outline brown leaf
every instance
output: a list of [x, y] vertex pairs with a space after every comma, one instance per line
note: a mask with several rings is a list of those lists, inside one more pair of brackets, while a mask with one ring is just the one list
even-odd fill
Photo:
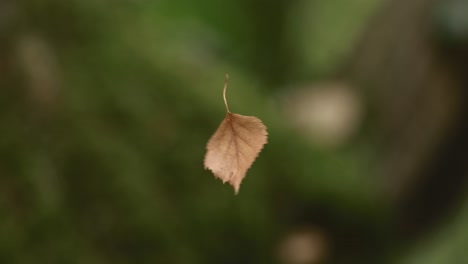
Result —
[[211, 170], [215, 176], [223, 181], [223, 183], [228, 182], [233, 186], [236, 194], [238, 193], [241, 182], [254, 161], [263, 147], [267, 142], [267, 133], [266, 128], [262, 121], [256, 117], [252, 116], [247, 116], [231, 113], [228, 107], [225, 95], [228, 81], [228, 76], [226, 73], [226, 79], [223, 93], [227, 114], [215, 133], [208, 142], [207, 147], [207, 151], [204, 162], [205, 169]]

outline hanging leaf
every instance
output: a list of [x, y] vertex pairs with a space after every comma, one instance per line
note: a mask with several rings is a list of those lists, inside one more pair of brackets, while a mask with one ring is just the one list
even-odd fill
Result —
[[232, 113], [229, 110], [226, 98], [226, 92], [229, 76], [226, 74], [223, 96], [227, 114], [217, 130], [209, 140], [207, 146], [207, 151], [204, 162], [205, 169], [211, 170], [215, 176], [224, 182], [229, 182], [233, 187], [237, 195], [241, 183], [245, 176], [248, 169], [249, 169], [263, 147], [267, 142], [267, 132], [266, 127], [261, 120], [253, 116], [248, 116]]

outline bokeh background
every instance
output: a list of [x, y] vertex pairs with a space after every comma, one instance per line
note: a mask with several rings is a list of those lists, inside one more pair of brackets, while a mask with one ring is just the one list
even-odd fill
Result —
[[[0, 0], [0, 263], [84, 263], [88, 264], [153, 263], [272, 263], [295, 264], [343, 263], [454, 264], [468, 263], [468, 0], [274, 0], [201, 1], [175, 0]], [[238, 195], [202, 167], [206, 143], [225, 115], [221, 92], [225, 73], [231, 74], [228, 98], [232, 112], [260, 117], [269, 129], [269, 141], [243, 182]]]

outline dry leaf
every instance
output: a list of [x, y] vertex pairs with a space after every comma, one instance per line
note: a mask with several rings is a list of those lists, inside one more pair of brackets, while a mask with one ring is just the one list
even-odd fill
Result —
[[230, 112], [228, 106], [226, 99], [226, 92], [228, 80], [227, 73], [223, 93], [224, 101], [227, 113], [226, 116], [214, 134], [208, 142], [207, 147], [207, 151], [204, 162], [205, 169], [211, 170], [215, 176], [223, 181], [223, 183], [228, 182], [233, 186], [236, 194], [238, 193], [241, 182], [254, 161], [263, 147], [267, 142], [267, 133], [265, 125], [257, 117], [240, 115]]

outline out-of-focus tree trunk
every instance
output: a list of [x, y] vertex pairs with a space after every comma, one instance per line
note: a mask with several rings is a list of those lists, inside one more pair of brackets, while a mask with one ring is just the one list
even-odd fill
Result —
[[[395, 203], [398, 213], [398, 222], [403, 234], [411, 235], [424, 231], [457, 205], [466, 186], [467, 168], [465, 164], [468, 156], [468, 109], [467, 105], [468, 91], [468, 80], [464, 71], [468, 65], [466, 60], [456, 59], [463, 56], [463, 49], [457, 51], [453, 47], [461, 44], [456, 42], [445, 45], [443, 20], [451, 17], [436, 16], [441, 10], [458, 1], [411, 0], [392, 0], [384, 3], [381, 10], [370, 23], [348, 64], [344, 67], [340, 77], [349, 80], [363, 89], [369, 98], [369, 122], [377, 122], [377, 131], [372, 131], [379, 135], [381, 167], [387, 193]], [[468, 33], [460, 30], [457, 34], [465, 34], [465, 41]]]

